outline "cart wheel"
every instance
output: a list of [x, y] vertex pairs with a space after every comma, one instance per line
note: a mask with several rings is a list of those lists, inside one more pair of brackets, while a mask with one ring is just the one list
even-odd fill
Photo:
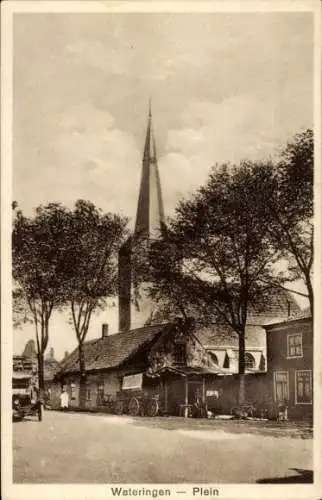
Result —
[[159, 410], [159, 404], [157, 400], [153, 399], [154, 400], [149, 401], [147, 409], [147, 413], [149, 415], [147, 416], [154, 417], [158, 414]]
[[134, 397], [130, 399], [130, 400], [128, 408], [129, 414], [133, 416], [138, 416], [140, 413], [140, 404], [137, 398]]
[[119, 401], [121, 400], [117, 401], [116, 400], [115, 407], [115, 412], [118, 416], [119, 415], [123, 414], [124, 410], [124, 406], [123, 401]]
[[38, 421], [42, 421], [43, 412], [42, 405], [39, 405], [39, 407], [37, 411], [38, 417]]

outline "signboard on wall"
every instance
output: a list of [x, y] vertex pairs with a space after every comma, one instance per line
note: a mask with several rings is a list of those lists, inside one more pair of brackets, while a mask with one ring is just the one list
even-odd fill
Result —
[[206, 397], [213, 397], [217, 399], [219, 398], [219, 394], [218, 390], [207, 390], [206, 393]]
[[136, 374], [123, 377], [122, 386], [122, 390], [133, 389], [137, 389], [142, 388], [143, 377], [143, 373], [138, 373], [140, 374]]

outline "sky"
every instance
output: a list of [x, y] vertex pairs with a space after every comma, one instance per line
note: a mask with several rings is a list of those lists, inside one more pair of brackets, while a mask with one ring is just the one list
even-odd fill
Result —
[[[313, 125], [313, 19], [311, 13], [156, 13], [119, 13], [111, 14], [77, 13], [33, 14], [14, 15], [13, 197], [25, 214], [31, 215], [37, 205], [55, 201], [72, 207], [78, 198], [89, 199], [105, 211], [117, 212], [130, 217], [132, 225], [136, 210], [149, 99], [151, 99], [159, 167], [166, 215], [171, 215], [177, 202], [205, 182], [212, 166], [217, 163], [274, 157], [293, 135]], [[75, 335], [65, 316], [54, 312], [51, 324], [50, 345], [54, 347], [57, 359], [76, 346]], [[111, 332], [117, 332], [117, 308], [110, 308], [92, 320], [88, 338], [99, 337], [102, 322], [109, 323]], [[34, 328], [30, 325], [14, 333], [14, 351], [19, 353], [29, 338], [34, 338]]]

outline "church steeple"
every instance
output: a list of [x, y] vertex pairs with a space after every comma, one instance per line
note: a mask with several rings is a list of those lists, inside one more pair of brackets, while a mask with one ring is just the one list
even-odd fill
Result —
[[137, 237], [154, 238], [158, 236], [160, 232], [162, 223], [164, 222], [164, 211], [162, 197], [160, 178], [157, 163], [157, 158], [155, 140], [152, 123], [151, 99], [149, 105], [148, 121], [144, 149], [143, 153], [142, 170], [139, 195], [134, 236]]
[[124, 243], [119, 252], [119, 332], [127, 331], [133, 328], [141, 327], [153, 317], [155, 306], [147, 291], [148, 285], [148, 271], [144, 278], [144, 282], [141, 278], [142, 268], [148, 260], [150, 241], [159, 237], [164, 221], [164, 211], [162, 197], [160, 178], [157, 163], [157, 155], [152, 123], [151, 100], [149, 106], [148, 120], [142, 160], [142, 170], [134, 234]]

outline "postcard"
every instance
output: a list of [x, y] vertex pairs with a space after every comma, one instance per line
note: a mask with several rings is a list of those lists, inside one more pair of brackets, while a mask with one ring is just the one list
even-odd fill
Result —
[[317, 1], [86, 1], [6, 1], [2, 7], [2, 99], [1, 268], [3, 500], [140, 498], [315, 499], [322, 497], [320, 468], [321, 344], [321, 4]]

